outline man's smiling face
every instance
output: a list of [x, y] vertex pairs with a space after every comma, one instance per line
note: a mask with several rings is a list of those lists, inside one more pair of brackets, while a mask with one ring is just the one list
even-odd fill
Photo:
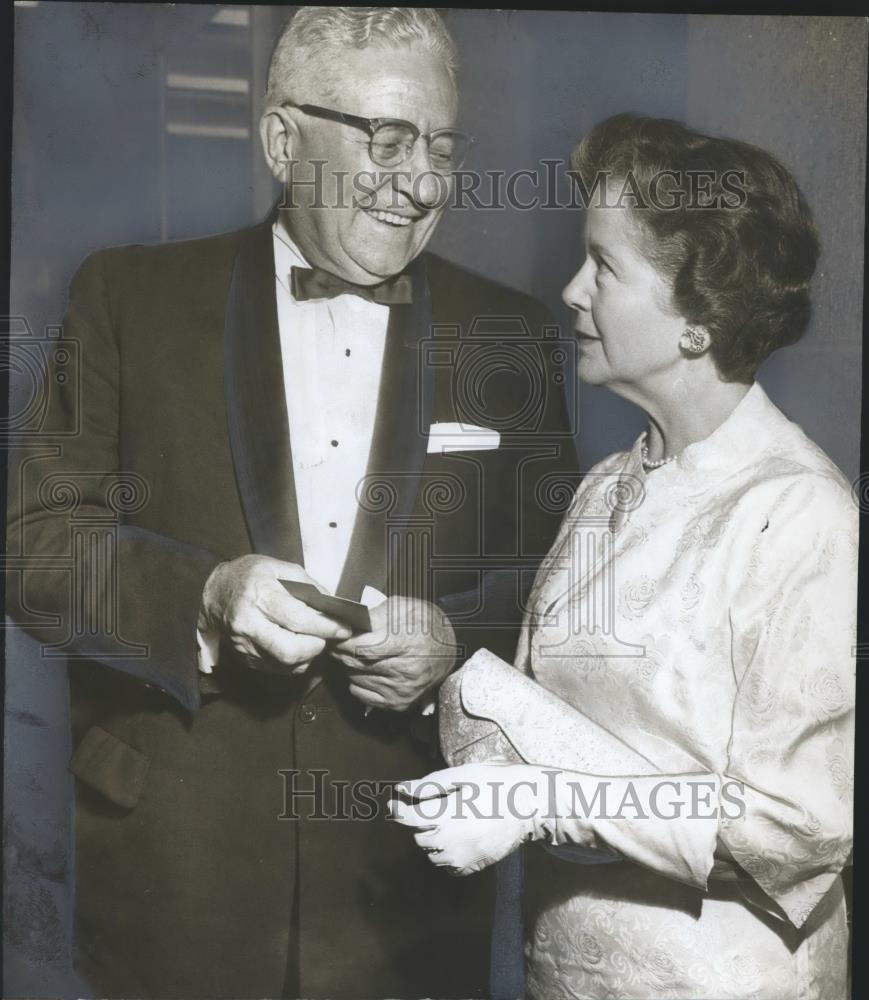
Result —
[[[369, 134], [361, 129], [287, 108], [281, 113], [291, 117], [295, 127], [288, 129], [288, 150], [297, 182], [317, 177], [315, 162], [321, 161], [322, 190], [298, 183], [290, 191], [292, 208], [287, 220], [292, 235], [308, 262], [357, 283], [374, 284], [401, 272], [423, 249], [433, 233], [448, 198], [450, 179], [433, 176], [426, 141], [419, 138], [409, 159], [392, 170], [376, 165], [369, 156]], [[395, 118], [412, 122], [422, 134], [455, 125], [457, 102], [455, 89], [443, 62], [434, 54], [415, 46], [377, 47], [344, 50], [329, 79], [305, 88], [306, 93], [293, 97], [294, 103], [308, 103], [367, 118]]]

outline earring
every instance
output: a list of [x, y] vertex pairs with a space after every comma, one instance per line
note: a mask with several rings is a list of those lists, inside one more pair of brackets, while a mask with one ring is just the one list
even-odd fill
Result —
[[701, 355], [710, 347], [710, 335], [706, 330], [687, 327], [685, 331], [680, 338], [679, 345], [681, 349], [687, 353], [694, 355]]

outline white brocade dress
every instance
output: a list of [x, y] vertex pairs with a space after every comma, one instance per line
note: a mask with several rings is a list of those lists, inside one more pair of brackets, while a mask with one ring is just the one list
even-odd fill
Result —
[[[853, 703], [857, 564], [857, 511], [845, 478], [823, 452], [777, 409], [756, 383], [725, 422], [707, 439], [687, 447], [677, 460], [646, 475], [641, 468], [640, 443], [599, 463], [583, 480], [534, 586], [516, 665], [647, 757], [665, 774], [701, 772], [740, 784], [743, 815], [720, 814], [710, 839], [707, 824], [674, 818], [671, 836], [627, 812], [625, 820], [643, 863], [573, 864], [535, 844], [527, 850], [525, 883], [527, 991], [536, 1000], [583, 997], [598, 1000], [722, 1000], [845, 1000], [848, 936], [840, 871], [850, 858], [852, 822]], [[693, 876], [679, 882], [671, 876], [690, 857]]]

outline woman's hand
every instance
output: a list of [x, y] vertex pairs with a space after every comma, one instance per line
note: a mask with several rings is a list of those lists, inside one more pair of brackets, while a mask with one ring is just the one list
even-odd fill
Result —
[[458, 875], [467, 875], [481, 870], [511, 853], [520, 844], [537, 836], [537, 820], [547, 812], [548, 785], [546, 771], [525, 764], [479, 763], [441, 770], [420, 779], [398, 784], [390, 804], [390, 815], [397, 822], [415, 830], [414, 840], [436, 866], [443, 867]]
[[705, 889], [713, 858], [719, 823], [720, 779], [714, 774], [702, 772], [673, 775], [625, 776], [604, 777], [514, 763], [479, 763], [438, 771], [421, 779], [396, 785], [389, 812], [396, 821], [413, 829], [416, 842], [429, 855], [432, 862], [457, 874], [470, 874], [495, 863], [526, 840], [543, 840], [552, 845], [570, 844], [602, 853], [606, 857], [620, 856], [682, 882]]

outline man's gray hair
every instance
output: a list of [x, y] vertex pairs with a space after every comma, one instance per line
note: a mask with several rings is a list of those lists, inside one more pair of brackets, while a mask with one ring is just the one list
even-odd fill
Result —
[[340, 51], [350, 48], [362, 49], [371, 46], [420, 46], [440, 57], [455, 87], [458, 64], [457, 50], [440, 16], [434, 8], [376, 7], [317, 7], [305, 6], [298, 9], [285, 26], [273, 50], [268, 72], [266, 104], [276, 104], [299, 97], [296, 91], [303, 79], [306, 84], [314, 77], [328, 86], [330, 62], [340, 59]]

